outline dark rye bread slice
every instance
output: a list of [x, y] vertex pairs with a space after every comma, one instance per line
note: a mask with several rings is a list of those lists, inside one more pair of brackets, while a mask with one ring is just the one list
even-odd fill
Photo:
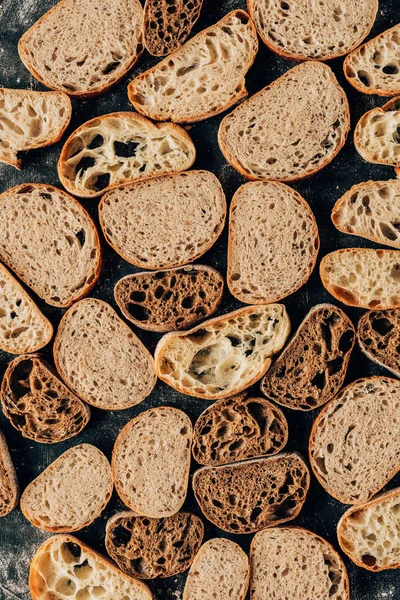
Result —
[[395, 375], [400, 377], [400, 309], [388, 309], [380, 311], [370, 311], [366, 313], [360, 318], [357, 328], [357, 333], [358, 341], [362, 351], [373, 361], [387, 369]]
[[321, 304], [312, 308], [289, 343], [268, 371], [261, 384], [261, 390], [269, 399], [289, 408], [300, 410], [310, 410], [319, 407], [336, 395], [343, 383], [356, 336], [352, 322], [340, 308], [330, 304]]
[[0, 431], [0, 517], [4, 517], [15, 508], [18, 502], [19, 494], [19, 486], [15, 470], [9, 451], [4, 434]]
[[306, 463], [297, 453], [285, 453], [271, 457], [254, 459], [249, 461], [214, 467], [202, 467], [193, 475], [193, 489], [197, 500], [206, 518], [221, 529], [230, 533], [241, 534], [250, 533], [289, 521], [297, 517], [305, 501], [310, 483], [310, 475]]

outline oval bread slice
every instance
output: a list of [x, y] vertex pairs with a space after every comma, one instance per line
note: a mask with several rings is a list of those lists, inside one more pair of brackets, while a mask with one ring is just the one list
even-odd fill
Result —
[[19, 497], [19, 486], [17, 477], [4, 434], [0, 430], [0, 517], [4, 517], [9, 513], [17, 506]]
[[389, 309], [381, 311], [370, 311], [364, 314], [359, 320], [357, 330], [358, 341], [361, 349], [372, 361], [385, 368], [398, 377], [400, 377], [400, 309]]
[[371, 163], [382, 164], [400, 168], [400, 96], [392, 99], [381, 107], [376, 107], [366, 113], [361, 117], [356, 126], [354, 132], [354, 144], [356, 149], [363, 159]]

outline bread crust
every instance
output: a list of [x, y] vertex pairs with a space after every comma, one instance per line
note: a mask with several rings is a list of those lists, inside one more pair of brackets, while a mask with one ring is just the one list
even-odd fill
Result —
[[391, 163], [385, 160], [373, 159], [370, 155], [366, 156], [359, 142], [359, 131], [364, 121], [366, 121], [372, 113], [383, 114], [391, 110], [392, 108], [400, 112], [400, 96], [397, 96], [390, 99], [390, 100], [380, 107], [375, 107], [363, 114], [355, 126], [353, 138], [355, 148], [361, 157], [366, 161], [373, 164], [380, 164], [388, 166], [393, 166], [397, 172], [399, 165], [394, 163]]
[[[20, 493], [20, 489], [14, 465], [12, 461], [6, 439], [1, 430], [0, 431], [0, 475], [2, 463], [10, 480], [10, 484], [12, 495], [10, 504], [6, 511], [0, 511], [0, 518], [5, 516], [11, 512], [16, 507], [18, 503]], [[0, 483], [3, 487], [3, 482], [0, 477]]]
[[[368, 351], [368, 345], [364, 344], [361, 336], [361, 328], [366, 321], [369, 321], [371, 316], [376, 315], [380, 313], [387, 313], [386, 309], [381, 311], [370, 311], [364, 314], [360, 319], [358, 323], [357, 330], [357, 338], [359, 347], [364, 354], [372, 361], [376, 364], [384, 368], [397, 377], [400, 377], [400, 371], [390, 367], [381, 360], [380, 360], [372, 353]], [[396, 309], [388, 309], [391, 310], [398, 310]]]

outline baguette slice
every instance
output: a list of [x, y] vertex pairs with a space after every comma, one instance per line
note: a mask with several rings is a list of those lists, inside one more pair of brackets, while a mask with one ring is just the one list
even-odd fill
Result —
[[160, 174], [185, 170], [193, 164], [196, 154], [195, 148], [191, 139], [184, 129], [176, 125], [167, 123], [155, 124], [138, 114], [131, 112], [117, 112], [97, 117], [86, 122], [73, 132], [64, 144], [58, 164], [58, 174], [61, 182], [70, 193], [82, 198], [95, 198], [112, 188], [137, 180]]
[[4, 517], [16, 507], [18, 503], [19, 493], [19, 486], [15, 470], [9, 451], [4, 434], [0, 431], [0, 517]]
[[218, 136], [220, 148], [228, 162], [240, 173], [248, 179], [259, 180], [295, 181], [314, 174], [332, 161], [344, 144], [350, 127], [350, 116], [348, 102], [346, 96], [329, 67], [319, 62], [309, 61], [293, 68], [242, 104], [225, 117], [220, 124]]
[[89, 298], [79, 302], [66, 312], [61, 320], [53, 347], [55, 364], [59, 373], [71, 390], [91, 405], [107, 410], [118, 410], [125, 409], [140, 403], [150, 394], [156, 382], [153, 359], [149, 352], [128, 326], [121, 320], [111, 306], [99, 299]]
[[108, 560], [71, 535], [57, 535], [49, 538], [37, 550], [30, 564], [29, 586], [33, 600], [48, 600], [52, 598], [56, 600], [67, 597], [71, 600], [80, 600], [100, 598], [104, 600], [152, 600], [153, 596], [148, 587], [143, 583], [124, 574]]
[[357, 380], [345, 388], [325, 406], [316, 419], [311, 432], [309, 448], [311, 466], [318, 480], [328, 493], [345, 504], [357, 504], [365, 502], [382, 488], [400, 469], [400, 382], [386, 377], [371, 377]]
[[249, 306], [207, 321], [185, 332], [172, 332], [164, 335], [158, 343], [155, 352], [156, 370], [158, 377], [175, 389], [185, 394], [211, 400], [227, 397], [238, 393], [250, 386], [264, 375], [271, 363], [271, 356], [277, 353], [283, 346], [290, 332], [290, 322], [285, 307], [279, 304]]
[[366, 113], [361, 117], [356, 126], [354, 132], [354, 144], [357, 151], [363, 159], [371, 163], [382, 164], [400, 168], [400, 96], [390, 100], [381, 107], [376, 107]]
[[156, 120], [170, 120], [176, 122], [195, 122], [219, 114], [246, 97], [245, 76], [255, 58], [258, 48], [258, 42], [256, 30], [247, 13], [241, 10], [235, 10], [226, 15], [216, 24], [204, 30], [191, 39], [158, 64], [136, 77], [128, 86], [128, 96], [135, 109], [144, 115]]
[[34, 292], [49, 304], [58, 307], [67, 307], [88, 293], [94, 286], [99, 276], [101, 268], [101, 252], [99, 236], [91, 217], [76, 200], [64, 192], [50, 185], [36, 184], [23, 184], [3, 192], [0, 196], [0, 260], [7, 264]]
[[362, 351], [372, 360], [385, 368], [398, 377], [400, 377], [400, 309], [389, 309], [382, 311], [370, 311], [364, 314], [359, 320], [357, 329], [358, 341]]
[[55, 443], [63, 441], [80, 433], [90, 420], [90, 409], [64, 385], [58, 377], [54, 369], [37, 354], [20, 356], [12, 361], [8, 366], [5, 372], [1, 388], [1, 403], [4, 415], [8, 418], [13, 426], [25, 437], [41, 443]]
[[230, 533], [241, 534], [253, 533], [259, 530], [292, 520], [298, 516], [304, 504], [310, 483], [310, 474], [304, 461], [297, 453], [285, 453], [273, 457], [253, 459], [253, 460], [214, 467], [202, 467], [193, 475], [193, 487], [196, 498], [206, 518], [219, 528]]

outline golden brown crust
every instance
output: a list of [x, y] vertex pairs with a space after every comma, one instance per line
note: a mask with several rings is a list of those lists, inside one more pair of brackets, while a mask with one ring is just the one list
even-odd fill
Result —
[[375, 113], [385, 113], [393, 108], [400, 110], [400, 96], [397, 96], [390, 99], [390, 100], [380, 107], [375, 107], [363, 114], [357, 123], [355, 127], [353, 137], [354, 145], [357, 151], [362, 158], [368, 162], [374, 164], [382, 164], [388, 166], [393, 166], [395, 169], [396, 175], [398, 175], [400, 168], [396, 164], [383, 160], [373, 159], [370, 155], [366, 158], [359, 143], [358, 137], [358, 131], [361, 127], [364, 121], [368, 119], [370, 114]]
[[[0, 518], [5, 516], [11, 512], [18, 504], [20, 488], [15, 470], [4, 434], [0, 430], [0, 485], [2, 489], [2, 493], [0, 496], [0, 503], [3, 499], [3, 492], [12, 494], [9, 499], [10, 503], [5, 509], [0, 504]], [[6, 480], [2, 480], [4, 476]]]

